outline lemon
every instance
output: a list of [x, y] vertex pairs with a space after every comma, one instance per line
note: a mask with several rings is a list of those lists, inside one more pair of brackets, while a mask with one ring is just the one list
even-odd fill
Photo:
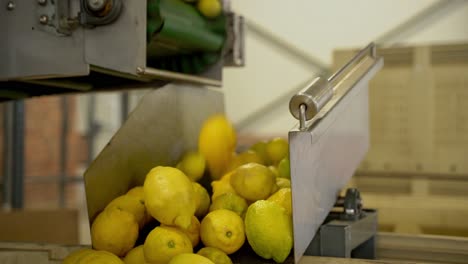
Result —
[[105, 210], [113, 209], [117, 208], [130, 213], [134, 216], [135, 220], [138, 222], [140, 229], [144, 226], [146, 219], [146, 210], [144, 200], [138, 198], [134, 196], [127, 195], [123, 195], [118, 197], [113, 200], [106, 206]]
[[144, 257], [143, 245], [139, 245], [141, 246], [138, 246], [129, 251], [123, 260], [125, 264], [147, 264], [147, 263]]
[[110, 252], [104, 251], [99, 250], [99, 251], [94, 250], [91, 252], [83, 255], [74, 263], [93, 264], [123, 264], [124, 262], [119, 258]]
[[201, 153], [192, 151], [190, 152], [185, 153], [181, 160], [177, 165], [177, 168], [181, 170], [188, 177], [193, 181], [198, 181], [203, 175], [205, 170], [206, 164], [206, 163], [205, 159]]
[[195, 216], [201, 219], [205, 216], [208, 211], [210, 204], [210, 198], [208, 193], [206, 189], [198, 183], [194, 182], [192, 184], [194, 189], [196, 209]]
[[218, 248], [227, 254], [231, 254], [237, 251], [242, 246], [245, 241], [244, 223], [240, 216], [229, 210], [222, 209], [211, 212], [202, 220], [200, 229], [201, 239], [204, 245], [206, 246]]
[[205, 257], [209, 259], [216, 264], [232, 264], [232, 263], [231, 259], [227, 256], [227, 254], [220, 250], [216, 248], [212, 247], [204, 247], [197, 252], [197, 254]]
[[203, 124], [200, 131], [198, 143], [199, 150], [205, 158], [210, 175], [215, 180], [219, 179], [225, 172], [229, 164], [236, 145], [236, 134], [231, 124], [224, 115], [218, 114], [208, 118]]
[[221, 177], [220, 181], [229, 182], [230, 182], [230, 178], [231, 178], [233, 172], [231, 171], [225, 174]]
[[94, 250], [87, 248], [82, 248], [84, 249], [79, 249], [72, 252], [63, 260], [62, 264], [73, 264], [77, 263], [78, 260], [85, 255], [90, 254], [94, 252]]
[[289, 188], [282, 188], [275, 193], [266, 200], [274, 202], [276, 203], [284, 208], [289, 215], [292, 215], [292, 202], [291, 189]]
[[209, 259], [203, 256], [191, 253], [185, 253], [175, 256], [174, 259], [173, 257], [169, 263], [170, 264], [215, 264]]
[[138, 236], [138, 224], [132, 214], [119, 208], [109, 208], [100, 213], [93, 222], [91, 228], [91, 234], [92, 244], [95, 249], [108, 251], [120, 257], [125, 255], [129, 250], [133, 248]]
[[285, 188], [289, 188], [291, 187], [291, 183], [289, 179], [283, 178], [276, 178], [276, 185], [280, 188], [278, 189]]
[[290, 179], [291, 178], [290, 173], [290, 163], [289, 158], [285, 157], [279, 162], [278, 167], [278, 176], [282, 178]]
[[[197, 246], [200, 240], [200, 223], [198, 219], [194, 216], [192, 217], [192, 221], [189, 227], [186, 229], [176, 228], [186, 234], [187, 236], [190, 240], [192, 244], [192, 248], [193, 247]], [[167, 226], [165, 225], [160, 225], [163, 226]]]
[[161, 223], [167, 225], [176, 226], [187, 229], [191, 223], [191, 217], [195, 214], [196, 206], [194, 200], [194, 191], [192, 183], [181, 171], [175, 168], [159, 166], [152, 169], [147, 175], [144, 184], [144, 190], [145, 204], [148, 211], [151, 215]]
[[288, 257], [293, 245], [293, 238], [291, 217], [283, 207], [274, 202], [265, 200], [261, 200], [250, 205], [247, 211], [245, 219], [246, 234], [248, 242], [256, 254], [266, 259], [272, 259], [278, 263], [282, 263]]
[[230, 176], [229, 178], [229, 182], [227, 179], [223, 180], [213, 181], [211, 184], [213, 192], [212, 198], [212, 202], [213, 201], [218, 197], [223, 194], [228, 193], [236, 193], [236, 192], [230, 183]]
[[210, 212], [217, 210], [224, 209], [232, 211], [239, 215], [239, 216], [244, 217], [244, 215], [246, 211], [248, 206], [246, 200], [238, 195], [233, 193], [226, 193], [219, 196], [214, 200], [209, 209]]
[[271, 165], [271, 161], [270, 161], [266, 150], [267, 142], [265, 141], [260, 141], [251, 146], [250, 149], [254, 151], [260, 156], [264, 163], [262, 164], [267, 165]]
[[234, 171], [231, 177], [230, 181], [231, 185], [236, 192], [238, 194], [244, 198], [249, 201], [255, 201], [268, 198], [276, 186], [276, 181], [274, 176], [270, 169], [262, 165], [254, 163], [250, 163], [241, 166]]
[[208, 18], [215, 18], [221, 14], [222, 9], [219, 0], [199, 0], [197, 7], [201, 14]]
[[[134, 197], [144, 204], [144, 191], [143, 186], [138, 186], [129, 190], [126, 194], [126, 195]], [[146, 209], [146, 206], [145, 209], [145, 220], [143, 221], [144, 223], [145, 224], [149, 223], [153, 218]], [[140, 228], [142, 227], [140, 224]]]
[[251, 150], [246, 151], [236, 155], [234, 152], [232, 160], [229, 166], [227, 171], [231, 171], [242, 165], [249, 163], [253, 163], [264, 164], [263, 160], [255, 151]]
[[268, 166], [268, 167], [276, 178], [279, 177], [279, 172], [277, 167], [273, 166]]
[[152, 230], [148, 235], [145, 241], [143, 246], [144, 254], [145, 258], [148, 263], [161, 264], [167, 264], [173, 257], [183, 253], [193, 253], [192, 244], [190, 240], [186, 234], [176, 228], [159, 226]]
[[269, 159], [272, 163], [273, 164], [277, 164], [284, 158], [288, 156], [289, 147], [288, 143], [285, 139], [281, 138], [275, 138], [273, 139], [267, 143], [266, 148], [266, 153]]

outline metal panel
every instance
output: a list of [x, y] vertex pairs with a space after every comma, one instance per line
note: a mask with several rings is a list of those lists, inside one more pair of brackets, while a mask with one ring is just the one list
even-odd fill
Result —
[[292, 184], [293, 194], [294, 253], [295, 262], [298, 263], [318, 229], [332, 208], [340, 191], [350, 178], [367, 151], [369, 144], [368, 102], [368, 81], [383, 65], [383, 60], [368, 57], [358, 63], [342, 78], [335, 82], [335, 95], [331, 100], [307, 125], [307, 129], [302, 131], [298, 129], [292, 130], [289, 134]]
[[[2, 41], [0, 41], [0, 58], [2, 58], [2, 63], [0, 63], [0, 80], [13, 79], [29, 79], [74, 76], [80, 76], [89, 74], [89, 66], [84, 62], [83, 31], [80, 27], [70, 36], [66, 37], [41, 30], [39, 27], [47, 27], [44, 25], [37, 25], [39, 18], [36, 10], [39, 4], [35, 1], [22, 1], [0, 0], [0, 24], [2, 35]], [[9, 11], [6, 7], [8, 2], [14, 3], [14, 8]], [[74, 4], [72, 10], [77, 10], [78, 1], [73, 1]]]
[[153, 167], [159, 165], [174, 165], [185, 150], [197, 148], [198, 133], [204, 120], [211, 114], [224, 112], [223, 97], [222, 92], [203, 87], [178, 84], [171, 84], [150, 92], [144, 96], [140, 103], [130, 115], [127, 120], [91, 165], [85, 174], [85, 183], [89, 218], [91, 220], [114, 198], [124, 193], [130, 188], [136, 185], [141, 185], [147, 172]]
[[124, 1], [124, 6], [118, 19], [113, 23], [105, 26], [88, 29], [85, 30], [85, 60], [90, 64], [117, 71], [137, 75], [137, 67], [146, 68], [146, 27], [147, 19], [146, 8], [147, 6], [146, 1]]

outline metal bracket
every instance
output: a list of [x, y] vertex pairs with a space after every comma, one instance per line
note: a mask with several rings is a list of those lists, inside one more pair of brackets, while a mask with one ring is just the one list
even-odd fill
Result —
[[37, 28], [44, 31], [55, 34], [68, 36], [72, 34], [73, 30], [78, 27], [78, 22], [76, 18], [75, 19], [71, 18], [70, 13], [70, 5], [69, 0], [37, 0], [37, 7], [36, 11], [37, 17]]
[[364, 213], [362, 209], [362, 200], [360, 194], [360, 193], [357, 189], [353, 188], [349, 188], [346, 193], [343, 204], [343, 211], [340, 217], [343, 220], [351, 221], [355, 221], [363, 217]]

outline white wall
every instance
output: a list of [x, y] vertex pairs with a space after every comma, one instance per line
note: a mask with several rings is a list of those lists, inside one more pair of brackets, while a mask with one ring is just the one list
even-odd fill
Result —
[[[232, 4], [235, 11], [302, 50], [306, 54], [317, 58], [328, 65], [332, 63], [332, 51], [337, 48], [354, 47], [362, 47], [427, 7], [437, 2], [436, 0], [330, 0], [326, 1], [310, 0], [281, 1], [277, 0], [233, 0]], [[315, 68], [306, 66], [282, 51], [247, 29], [246, 50], [246, 67], [238, 69], [230, 68], [224, 70], [224, 85], [226, 110], [230, 118], [236, 123], [243, 121], [248, 115], [305, 80], [314, 76]], [[425, 28], [404, 40], [405, 43], [418, 44], [468, 41], [468, 0], [464, 5], [441, 19], [431, 23]], [[296, 122], [289, 113], [287, 100], [269, 113], [243, 129], [242, 133], [254, 133], [267, 136], [276, 135], [284, 135]]]

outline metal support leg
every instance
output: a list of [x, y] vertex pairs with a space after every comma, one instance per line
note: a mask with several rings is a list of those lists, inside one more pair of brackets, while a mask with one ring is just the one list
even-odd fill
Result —
[[65, 207], [66, 199], [65, 195], [66, 191], [67, 166], [68, 152], [67, 148], [68, 146], [67, 142], [68, 132], [68, 118], [69, 114], [68, 105], [68, 99], [66, 96], [62, 96], [61, 101], [62, 123], [61, 129], [60, 144], [60, 170], [59, 193], [59, 204], [61, 208]]
[[11, 202], [12, 208], [18, 209], [23, 208], [24, 201], [24, 145], [25, 131], [24, 127], [25, 119], [25, 112], [24, 101], [21, 100], [13, 102], [13, 114], [12, 153], [12, 183], [11, 181], [12, 197]]
[[3, 127], [4, 131], [3, 144], [3, 176], [2, 203], [2, 208], [8, 210], [11, 208], [11, 200], [12, 194], [11, 190], [13, 159], [12, 154], [13, 144], [12, 140], [13, 130], [13, 102], [9, 102], [3, 104]]

